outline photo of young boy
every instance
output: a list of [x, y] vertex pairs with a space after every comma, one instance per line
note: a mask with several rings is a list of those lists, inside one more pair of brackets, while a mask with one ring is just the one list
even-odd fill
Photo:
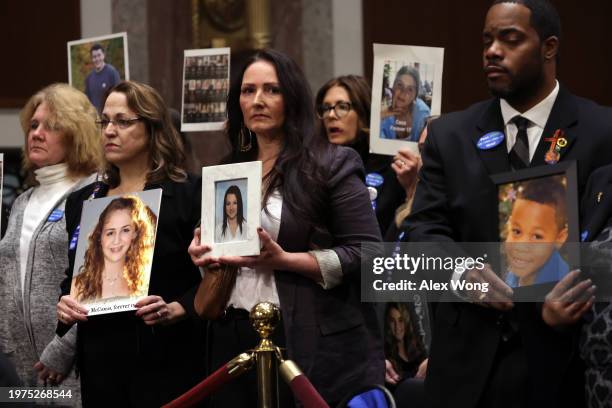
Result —
[[[504, 194], [500, 206], [511, 204], [510, 210], [505, 211], [505, 227], [500, 229], [504, 246], [507, 271], [505, 282], [513, 288], [558, 281], [569, 272], [568, 263], [564, 260], [559, 251], [568, 238], [568, 221], [566, 199], [566, 176], [550, 176], [512, 184], [501, 189], [500, 194]], [[501, 219], [503, 211], [499, 211]]]

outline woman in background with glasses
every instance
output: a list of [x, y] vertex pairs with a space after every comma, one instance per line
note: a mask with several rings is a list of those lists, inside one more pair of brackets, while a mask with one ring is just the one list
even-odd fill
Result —
[[99, 124], [102, 131], [105, 165], [103, 180], [89, 185], [69, 196], [66, 206], [66, 224], [72, 242], [76, 242], [83, 202], [89, 199], [161, 188], [162, 194], [148, 295], [135, 304], [137, 310], [87, 317], [87, 309], [68, 294], [75, 259], [76, 245], [70, 245], [68, 277], [64, 282], [63, 295], [57, 306], [60, 335], [78, 321], [77, 365], [80, 370], [83, 406], [158, 407], [181, 395], [204, 377], [204, 344], [203, 321], [192, 318], [195, 291], [201, 279], [199, 271], [192, 263], [187, 252], [193, 229], [200, 217], [201, 182], [198, 178], [188, 176], [183, 167], [185, 156], [180, 138], [172, 124], [169, 112], [159, 93], [148, 85], [126, 80], [112, 88], [105, 101]]
[[422, 131], [426, 124], [426, 120], [431, 114], [430, 109], [425, 102], [419, 98], [419, 94], [421, 86], [419, 71], [415, 68], [408, 66], [404, 66], [397, 72], [392, 90], [392, 104], [388, 109], [382, 112], [380, 128], [380, 138], [406, 140], [417, 142]]
[[348, 75], [331, 79], [321, 87], [316, 96], [316, 107], [321, 126], [321, 134], [326, 136], [330, 143], [352, 147], [360, 154], [366, 170], [366, 184], [370, 193], [371, 204], [375, 210], [381, 233], [385, 237], [387, 231], [393, 220], [396, 209], [405, 202], [406, 197], [411, 197], [416, 183], [416, 175], [421, 164], [419, 156], [406, 149], [400, 149], [393, 165], [393, 157], [369, 153], [369, 127], [371, 96], [370, 86], [362, 76]]

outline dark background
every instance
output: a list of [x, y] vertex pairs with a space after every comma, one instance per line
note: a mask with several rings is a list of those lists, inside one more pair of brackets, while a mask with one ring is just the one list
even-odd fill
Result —
[[67, 49], [67, 41], [80, 39], [81, 30], [80, 23], [80, 0], [42, 1], [30, 0], [12, 1], [2, 0], [0, 4], [0, 51], [1, 55], [0, 72], [0, 108], [21, 108], [30, 96], [43, 87], [55, 82], [68, 82]]
[[[462, 109], [475, 102], [489, 97], [482, 68], [482, 30], [486, 12], [491, 4], [490, 0], [455, 1], [451, 0], [430, 0], [426, 2], [399, 0], [363, 0], [364, 38], [364, 71], [367, 78], [372, 78], [372, 43], [398, 44], [445, 47], [444, 59], [442, 113]], [[591, 0], [585, 1], [569, 0], [561, 1], [552, 1], [559, 12], [562, 24], [561, 59], [558, 75], [559, 81], [576, 94], [592, 99], [603, 105], [612, 105], [612, 50], [610, 46], [612, 32], [609, 28], [609, 20], [612, 15], [612, 2], [608, 0]]]
[[[372, 79], [372, 43], [400, 44], [445, 47], [442, 112], [461, 109], [488, 96], [481, 66], [481, 31], [490, 0], [431, 0], [425, 3], [412, 0], [363, 0], [364, 58], [364, 71], [367, 78]], [[0, 21], [3, 62], [0, 66], [0, 108], [21, 108], [29, 96], [42, 87], [54, 82], [67, 82], [67, 63], [66, 42], [81, 38], [80, 0], [64, 0], [60, 3], [29, 0], [29, 1], [0, 1]], [[604, 105], [612, 105], [612, 84], [609, 78], [612, 72], [611, 32], [608, 28], [609, 18], [612, 14], [612, 3], [608, 0], [555, 0], [555, 4], [561, 16], [563, 31], [559, 80], [576, 94], [590, 98]], [[148, 25], [156, 28], [149, 31], [150, 84], [160, 90], [170, 106], [180, 107], [180, 83], [182, 64], [182, 49], [191, 48], [191, 2], [184, 0], [169, 2], [154, 0], [149, 2]], [[278, 2], [273, 2], [277, 14]], [[280, 32], [274, 36], [281, 38]]]

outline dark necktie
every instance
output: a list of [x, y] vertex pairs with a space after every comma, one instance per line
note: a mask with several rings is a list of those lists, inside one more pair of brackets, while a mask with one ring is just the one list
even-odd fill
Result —
[[529, 166], [530, 161], [529, 156], [529, 143], [527, 135], [527, 129], [530, 122], [528, 119], [521, 116], [517, 116], [511, 120], [518, 127], [518, 132], [516, 136], [516, 141], [509, 154], [510, 163], [513, 169], [516, 170], [523, 169]]

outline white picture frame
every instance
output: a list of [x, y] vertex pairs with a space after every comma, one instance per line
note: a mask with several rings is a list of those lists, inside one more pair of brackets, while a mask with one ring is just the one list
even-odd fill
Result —
[[[261, 202], [261, 185], [262, 165], [261, 161], [254, 161], [233, 164], [203, 167], [202, 172], [202, 197], [201, 242], [212, 247], [210, 255], [216, 257], [227, 255], [238, 256], [251, 256], [260, 254], [260, 242], [257, 230], [260, 226]], [[237, 222], [241, 221], [233, 238], [229, 226], [229, 221], [223, 221], [224, 216], [228, 219], [225, 210], [225, 198], [236, 199], [237, 207], [235, 217]], [[240, 192], [240, 197], [236, 194], [232, 196], [233, 187], [237, 187]], [[239, 216], [242, 207], [242, 221]]]
[[[373, 44], [374, 54], [370, 127], [370, 152], [385, 155], [395, 155], [399, 149], [407, 147], [418, 155], [418, 138], [424, 126], [426, 116], [440, 115], [441, 107], [444, 48], [402, 45]], [[390, 113], [396, 103], [396, 88], [395, 83], [399, 83], [398, 74], [404, 67], [417, 71], [420, 77], [420, 85], [414, 102], [412, 114], [413, 122], [410, 126]], [[402, 129], [401, 124], [405, 124], [403, 131], [405, 139], [401, 140], [397, 138], [400, 133], [394, 131]], [[417, 128], [412, 127], [415, 120]], [[398, 122], [400, 127], [395, 127]]]
[[[84, 202], [80, 221], [71, 286], [71, 295], [87, 308], [89, 315], [107, 314], [132, 310], [136, 310], [135, 303], [148, 295], [152, 263], [159, 220], [162, 190], [160, 189], [149, 190], [124, 194], [117, 196], [102, 197]], [[90, 235], [95, 234], [94, 241], [100, 243], [101, 250], [104, 255], [102, 261], [107, 263], [107, 252], [111, 251], [120, 252], [125, 251], [126, 263], [130, 255], [130, 248], [123, 249], [121, 242], [107, 245], [115, 245], [110, 249], [106, 248], [103, 238], [107, 227], [116, 231], [124, 226], [117, 228], [110, 221], [117, 208], [113, 202], [129, 196], [135, 197], [155, 215], [155, 226], [146, 216], [149, 210], [137, 212], [141, 218], [137, 221], [141, 225], [146, 222], [148, 227], [141, 227], [137, 237], [130, 240], [130, 247], [136, 239], [142, 239], [147, 241], [137, 241], [141, 250], [137, 252], [144, 261], [142, 265], [135, 264], [140, 273], [139, 290], [130, 295], [106, 296], [102, 295], [93, 299], [79, 299], [75, 284], [79, 275], [88, 272], [85, 259], [89, 256], [91, 260], [99, 259], [101, 255], [87, 254], [96, 250], [91, 248]], [[107, 207], [112, 208], [107, 215], [106, 221], [101, 230], [96, 232], [96, 228], [100, 222], [105, 222], [100, 218]], [[99, 233], [101, 233], [99, 241], [95, 240]], [[134, 212], [132, 212], [132, 222], [134, 222]], [[143, 208], [135, 205], [131, 208]], [[118, 261], [114, 258], [110, 263]], [[146, 235], [141, 231], [147, 231]], [[90, 264], [95, 265], [96, 261]]]
[[[91, 47], [98, 43], [102, 48], [104, 56], [104, 65], [108, 64], [119, 76], [119, 80], [129, 80], [130, 76], [129, 71], [129, 58], [127, 32], [121, 32], [108, 35], [86, 38], [67, 42], [68, 64], [68, 83], [86, 94], [94, 106], [101, 112], [100, 100], [102, 95], [109, 89], [116, 85], [115, 79], [108, 83], [102, 79], [91, 81], [96, 83], [96, 87], [88, 92], [87, 85], [87, 79], [90, 75], [94, 75], [95, 67], [92, 56]], [[86, 52], [89, 58], [84, 61], [83, 57]], [[85, 76], [84, 72], [89, 72]], [[96, 94], [95, 98], [92, 94]]]
[[184, 50], [181, 108], [181, 131], [185, 132], [206, 131], [217, 131], [224, 129], [226, 117], [226, 106], [229, 89], [230, 57], [230, 48], [219, 48]]

